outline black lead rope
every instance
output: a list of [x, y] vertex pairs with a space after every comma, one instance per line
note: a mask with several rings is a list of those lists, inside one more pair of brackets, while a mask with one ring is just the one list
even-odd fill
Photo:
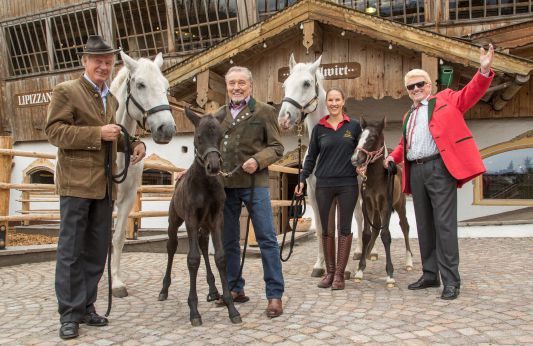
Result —
[[107, 181], [107, 197], [109, 209], [111, 210], [111, 215], [108, 220], [108, 228], [110, 236], [109, 240], [107, 261], [108, 275], [108, 303], [107, 310], [105, 314], [106, 318], [110, 315], [112, 302], [112, 286], [111, 263], [112, 237], [112, 214], [113, 210], [112, 189], [113, 183], [121, 183], [126, 179], [130, 161], [130, 136], [125, 127], [119, 124], [115, 124], [120, 127], [124, 135], [123, 137], [125, 153], [125, 165], [123, 171], [114, 176], [112, 171], [113, 163], [113, 152], [112, 147], [113, 143], [110, 141], [106, 141], [106, 149], [105, 170]]
[[[305, 212], [306, 208], [305, 195], [296, 196], [296, 194], [293, 194], [288, 212], [287, 221], [284, 228], [282, 242], [280, 248], [280, 260], [283, 262], [287, 262], [292, 255], [293, 249], [295, 242], [295, 235], [298, 222], [301, 217]], [[301, 136], [299, 136], [298, 141], [298, 180], [297, 184], [300, 185], [300, 178], [302, 158], [301, 155], [302, 155]], [[283, 255], [286, 239], [288, 229], [291, 229], [291, 239], [289, 245], [289, 251], [288, 255], [284, 259]], [[292, 228], [290, 223], [292, 215]]]
[[377, 230], [380, 231], [384, 229], [388, 229], [390, 223], [390, 219], [393, 211], [393, 205], [394, 183], [394, 179], [397, 172], [397, 168], [395, 162], [389, 162], [387, 169], [387, 190], [388, 213], [387, 222], [380, 227], [375, 226], [370, 219], [366, 208], [365, 197], [364, 199], [366, 187], [365, 188], [366, 182], [363, 181], [363, 186], [361, 190], [362, 198], [362, 210], [365, 221], [372, 227]]

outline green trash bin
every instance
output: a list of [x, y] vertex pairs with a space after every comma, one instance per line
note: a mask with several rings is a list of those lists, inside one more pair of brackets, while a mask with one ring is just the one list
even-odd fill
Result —
[[453, 80], [453, 67], [448, 65], [443, 65], [440, 67], [439, 78], [439, 84], [444, 87], [447, 88], [450, 86]]

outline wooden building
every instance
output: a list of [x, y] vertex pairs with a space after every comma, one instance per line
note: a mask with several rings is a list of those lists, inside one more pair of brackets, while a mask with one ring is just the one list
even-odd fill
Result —
[[[346, 92], [351, 117], [388, 118], [387, 139], [390, 147], [400, 138], [399, 125], [403, 112], [411, 105], [403, 86], [403, 75], [412, 68], [426, 68], [439, 88], [460, 89], [475, 73], [479, 57], [479, 45], [493, 42], [497, 49], [494, 66], [497, 76], [486, 95], [466, 116], [478, 143], [488, 169], [487, 175], [464, 187], [459, 194], [459, 219], [465, 219], [533, 205], [533, 153], [533, 110], [533, 83], [530, 77], [533, 70], [533, 5], [531, 0], [481, 0], [477, 1], [407, 0], [38, 0], [4, 0], [0, 6], [0, 58], [4, 63], [0, 67], [0, 135], [12, 135], [16, 149], [55, 152], [46, 141], [43, 129], [50, 92], [57, 83], [78, 76], [82, 70], [75, 53], [90, 34], [101, 34], [132, 56], [152, 56], [163, 51], [165, 58], [165, 73], [170, 82], [178, 133], [170, 145], [159, 147], [146, 138], [150, 150], [179, 167], [186, 167], [192, 162], [191, 137], [192, 127], [179, 111], [184, 103], [210, 110], [226, 102], [223, 75], [231, 65], [244, 65], [252, 70], [254, 77], [254, 97], [279, 107], [283, 95], [282, 78], [290, 53], [294, 53], [297, 61], [311, 62], [319, 56], [328, 67], [354, 66], [357, 73], [347, 78], [332, 73], [325, 81], [326, 86], [339, 86]], [[18, 159], [12, 174], [12, 182], [24, 182], [23, 171], [34, 162], [28, 159]], [[287, 151], [295, 147], [295, 137], [288, 133], [284, 138]], [[50, 173], [49, 166], [43, 166], [43, 176]]]

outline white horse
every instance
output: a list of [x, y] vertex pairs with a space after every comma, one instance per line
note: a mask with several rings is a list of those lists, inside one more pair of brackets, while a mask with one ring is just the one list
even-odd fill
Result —
[[[111, 92], [117, 98], [119, 105], [116, 115], [116, 121], [125, 127], [129, 134], [134, 135], [138, 125], [151, 132], [151, 136], [156, 143], [163, 144], [169, 143], [175, 134], [176, 128], [167, 97], [169, 83], [160, 71], [163, 63], [163, 58], [160, 52], [153, 61], [143, 58], [136, 61], [123, 52], [120, 52], [124, 66], [119, 72], [111, 84]], [[118, 195], [115, 203], [117, 210], [117, 217], [113, 239], [111, 273], [112, 271], [112, 291], [114, 297], [124, 297], [128, 295], [126, 287], [120, 277], [120, 265], [125, 236], [128, 217], [135, 200], [137, 188], [141, 185], [144, 162], [143, 161], [129, 167], [126, 180], [118, 186]], [[124, 153], [118, 153], [117, 158], [118, 171], [122, 171], [124, 167]]]
[[[283, 85], [285, 94], [279, 114], [278, 119], [279, 125], [286, 130], [302, 123], [302, 113], [307, 114], [304, 121], [310, 137], [313, 127], [319, 122], [320, 118], [328, 113], [326, 106], [326, 93], [323, 86], [323, 76], [320, 68], [321, 56], [313, 63], [296, 63], [292, 53], [289, 60], [290, 74]], [[307, 180], [307, 192], [314, 215], [315, 226], [318, 243], [318, 256], [311, 275], [313, 277], [319, 277], [323, 275], [325, 271], [325, 265], [322, 244], [322, 229], [316, 201], [315, 190], [316, 178], [312, 174]], [[357, 225], [358, 231], [357, 243], [353, 259], [360, 259], [362, 251], [362, 240], [363, 218], [360, 199], [359, 197], [357, 203], [354, 213]], [[356, 261], [351, 261], [353, 262], [350, 266], [352, 275], [357, 272]], [[377, 255], [373, 249], [370, 258], [377, 258]], [[334, 214], [330, 213], [330, 221]]]

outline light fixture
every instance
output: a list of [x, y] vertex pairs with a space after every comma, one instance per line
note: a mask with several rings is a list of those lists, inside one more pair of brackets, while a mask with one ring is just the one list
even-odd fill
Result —
[[341, 36], [345, 36], [345, 31], [343, 31], [345, 30], [341, 31], [340, 35], [341, 33]]
[[234, 63], [232, 59], [230, 57], [229, 63], [232, 64]]
[[263, 48], [267, 48], [267, 44], [265, 41], [263, 44]]
[[377, 10], [375, 7], [370, 6], [365, 9], [365, 13], [373, 15], [374, 14], [378, 11]]
[[393, 47], [392, 43], [389, 43], [388, 49], [391, 50], [393, 49]]
[[303, 30], [304, 26], [302, 22], [299, 27], [302, 31]]
[[194, 82], [196, 82], [196, 76], [194, 76], [192, 80]]
[[445, 64], [444, 63], [442, 59], [439, 59], [439, 64], [441, 65]]

